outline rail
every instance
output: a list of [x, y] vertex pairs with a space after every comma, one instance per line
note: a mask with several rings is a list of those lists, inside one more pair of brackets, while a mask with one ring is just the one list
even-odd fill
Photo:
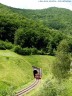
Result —
[[26, 88], [21, 90], [16, 93], [16, 96], [22, 96], [26, 94], [31, 91], [31, 90], [35, 88], [35, 86], [39, 83], [39, 79], [36, 79], [31, 85]]

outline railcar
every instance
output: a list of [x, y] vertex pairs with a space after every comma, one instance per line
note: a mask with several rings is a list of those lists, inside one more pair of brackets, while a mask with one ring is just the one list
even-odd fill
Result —
[[35, 74], [35, 78], [37, 79], [41, 79], [41, 75], [39, 74]]

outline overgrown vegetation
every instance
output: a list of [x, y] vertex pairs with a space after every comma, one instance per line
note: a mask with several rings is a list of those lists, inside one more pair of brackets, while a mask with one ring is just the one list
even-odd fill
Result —
[[57, 80], [60, 80], [68, 77], [69, 76], [70, 66], [71, 62], [69, 54], [69, 46], [67, 40], [62, 40], [64, 41], [61, 41], [57, 49], [56, 58], [54, 63], [52, 67], [52, 70], [55, 77], [59, 79]]
[[[72, 91], [71, 87], [72, 81], [71, 83], [70, 78], [71, 74], [69, 74], [70, 70], [70, 62], [71, 64], [70, 57], [69, 57], [72, 53], [72, 11], [66, 9], [58, 8], [51, 8], [40, 10], [33, 10], [17, 9], [5, 6], [5, 5], [0, 4], [0, 51], [1, 49], [0, 54], [0, 96], [10, 96], [14, 95], [14, 90], [15, 90], [19, 87], [26, 84], [30, 81], [33, 80], [32, 67], [33, 66], [41, 67], [43, 71], [43, 79], [47, 78], [48, 74], [51, 75], [53, 72], [53, 76], [50, 81], [48, 78], [47, 80], [43, 85], [43, 86], [39, 92], [34, 95], [35, 96], [72, 96]], [[47, 55], [56, 55], [56, 57], [52, 57]], [[28, 56], [21, 56], [21, 55], [30, 55]], [[16, 54], [16, 53], [21, 54], [19, 55]], [[67, 87], [65, 86], [64, 85], [64, 84], [68, 86]], [[53, 62], [54, 60], [55, 58], [55, 62]], [[68, 82], [69, 86], [67, 84]], [[8, 49], [10, 50], [5, 50]], [[10, 52], [13, 51], [15, 52]], [[53, 80], [55, 79], [56, 81]]]
[[0, 48], [1, 50], [12, 49], [13, 48], [13, 44], [7, 41], [3, 42], [5, 41], [0, 40]]
[[72, 72], [70, 71], [71, 67], [70, 69], [71, 62], [70, 53], [69, 54], [70, 51], [69, 44], [67, 40], [65, 39], [66, 40], [62, 40], [57, 48], [56, 57], [52, 65], [51, 66], [51, 71], [53, 75], [52, 76], [49, 81], [49, 78], [45, 81], [43, 85], [35, 94], [31, 95], [32, 96], [37, 96], [35, 95], [40, 96], [71, 96], [72, 94], [71, 90], [72, 91], [71, 85], [72, 83], [72, 76], [71, 78], [72, 74], [71, 76]]
[[[47, 79], [43, 84], [42, 88], [41, 86], [40, 88], [37, 92], [31, 95], [32, 96], [71, 96], [72, 94], [71, 90], [72, 91], [71, 85], [72, 83], [70, 80], [62, 81], [60, 84], [57, 80], [51, 79], [52, 80]], [[28, 94], [27, 96], [29, 96]]]
[[[71, 38], [70, 35], [72, 34], [71, 29], [72, 31], [71, 23], [72, 25], [71, 21], [72, 22], [71, 18], [72, 12], [70, 10], [55, 8], [51, 8], [40, 10], [25, 10], [16, 9], [5, 6], [1, 4], [0, 5], [0, 40], [11, 42], [13, 44], [19, 45], [20, 47], [24, 48], [28, 47], [29, 48], [35, 48], [40, 51], [44, 51], [42, 52], [47, 53], [51, 55], [55, 55], [55, 51], [57, 50], [57, 46], [58, 46], [60, 41], [66, 38]], [[72, 48], [72, 43], [70, 45]]]
[[[50, 56], [42, 55], [44, 56], [38, 55], [22, 56], [15, 53], [9, 50], [0, 50], [0, 96], [7, 96], [8, 94], [13, 94], [13, 91], [14, 93], [16, 89], [19, 88], [21, 89], [22, 85], [24, 89], [25, 85], [32, 81], [33, 79], [34, 81], [33, 71], [32, 66], [36, 66], [42, 68], [43, 72], [43, 74], [42, 78], [46, 78], [47, 75], [49, 71], [48, 68], [49, 68], [48, 66], [53, 62], [54, 58], [55, 57]], [[10, 96], [12, 95], [8, 95]]]

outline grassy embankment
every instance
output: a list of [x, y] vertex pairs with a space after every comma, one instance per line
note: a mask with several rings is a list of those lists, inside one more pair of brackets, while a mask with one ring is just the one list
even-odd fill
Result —
[[23, 86], [25, 86], [30, 82], [32, 82], [34, 78], [33, 79], [33, 74], [32, 65], [34, 65], [34, 66], [42, 68], [43, 74], [42, 80], [43, 79], [45, 79], [48, 74], [49, 72], [50, 74], [50, 66], [54, 59], [52, 56], [48, 56], [44, 55], [45, 56], [41, 55], [37, 55], [23, 56], [17, 54], [8, 50], [0, 50], [0, 96], [2, 96], [2, 94], [6, 94], [11, 91], [13, 90], [17, 90], [15, 89], [19, 88]]

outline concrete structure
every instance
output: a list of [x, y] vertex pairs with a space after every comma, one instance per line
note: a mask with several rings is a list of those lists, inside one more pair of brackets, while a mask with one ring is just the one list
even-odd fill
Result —
[[33, 72], [34, 78], [39, 79], [41, 79], [42, 75], [42, 69], [40, 68], [38, 68], [34, 66], [32, 66], [33, 70]]

